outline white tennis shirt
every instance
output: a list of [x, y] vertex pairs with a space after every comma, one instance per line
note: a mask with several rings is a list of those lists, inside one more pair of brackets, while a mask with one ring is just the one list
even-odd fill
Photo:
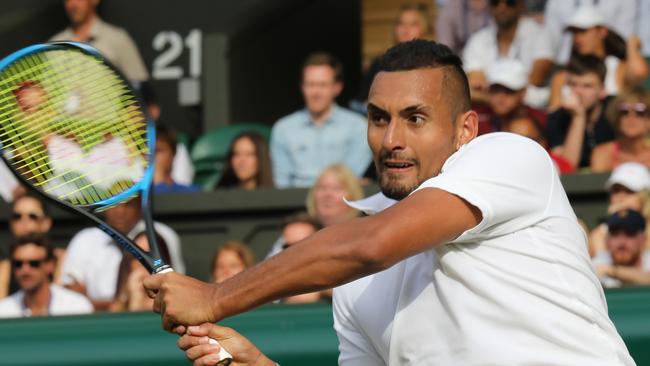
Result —
[[[461, 197], [482, 211], [482, 222], [451, 242], [401, 261], [385, 271], [352, 282], [334, 289], [334, 321], [340, 344], [340, 366], [394, 365], [461, 365], [465, 366], [580, 365], [635, 365], [609, 317], [603, 290], [590, 264], [584, 232], [579, 226], [551, 160], [545, 150], [532, 140], [508, 133], [493, 133], [476, 138], [451, 156], [445, 163], [439, 175], [423, 183], [418, 189], [439, 188]], [[391, 205], [393, 201], [379, 195], [352, 204], [355, 208], [377, 212]]]

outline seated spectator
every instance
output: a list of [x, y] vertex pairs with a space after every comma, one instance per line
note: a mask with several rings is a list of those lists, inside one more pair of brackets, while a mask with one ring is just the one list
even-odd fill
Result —
[[172, 131], [162, 126], [158, 126], [156, 130], [155, 168], [154, 175], [154, 193], [158, 194], [163, 193], [197, 192], [201, 190], [197, 186], [181, 184], [174, 181], [172, 177], [173, 164], [176, 153], [177, 141]]
[[71, 40], [90, 44], [97, 49], [121, 71], [125, 74], [126, 78], [133, 82], [143, 82], [149, 78], [147, 70], [134, 42], [125, 30], [105, 22], [97, 16], [97, 8], [100, 0], [64, 0], [64, 7], [70, 21], [69, 27], [51, 37], [50, 41]]
[[485, 101], [488, 84], [486, 73], [492, 63], [501, 58], [510, 58], [519, 60], [525, 67], [527, 78], [527, 84], [530, 85], [527, 95], [527, 104], [535, 106], [543, 106], [547, 100], [542, 90], [541, 97], [537, 89], [543, 87], [549, 78], [553, 64], [554, 51], [550, 37], [544, 28], [532, 19], [524, 18], [525, 6], [524, 0], [490, 0], [490, 9], [494, 22], [470, 37], [463, 51], [463, 61], [470, 85], [473, 101]]
[[[605, 186], [609, 193], [609, 204], [607, 210], [607, 216], [622, 210], [633, 210], [641, 212], [645, 217], [647, 222], [650, 222], [650, 173], [644, 165], [633, 162], [628, 162], [620, 165], [614, 170], [608, 179]], [[606, 249], [607, 225], [604, 222], [593, 229], [589, 234], [589, 252], [593, 256]], [[650, 239], [646, 248], [650, 249]]]
[[544, 136], [546, 133], [545, 129], [546, 123], [546, 116], [545, 112], [531, 107], [525, 104], [524, 99], [526, 94], [527, 76], [526, 70], [519, 60], [511, 59], [499, 59], [490, 66], [487, 72], [487, 76], [489, 84], [489, 88], [487, 93], [488, 103], [486, 107], [481, 104], [474, 107], [479, 116], [479, 135], [491, 132], [501, 131], [506, 126], [514, 119], [527, 116], [531, 116], [542, 124]]
[[610, 103], [607, 109], [608, 120], [612, 122], [617, 136], [616, 140], [598, 145], [593, 149], [591, 160], [591, 168], [593, 172], [611, 171], [620, 164], [626, 162], [638, 162], [650, 168], [650, 146], [647, 139], [650, 131], [650, 94], [641, 88], [623, 92]]
[[[61, 283], [68, 288], [86, 295], [93, 303], [96, 310], [106, 310], [114, 299], [119, 267], [123, 255], [121, 247], [99, 228], [93, 227], [83, 229], [72, 238], [68, 247], [62, 270]], [[104, 211], [106, 222], [123, 234], [131, 238], [145, 229], [144, 223], [141, 219], [142, 215], [141, 203], [139, 198], [135, 198]], [[185, 267], [182, 259], [180, 239], [172, 229], [161, 223], [155, 222], [154, 227], [167, 244], [171, 259], [171, 265], [177, 272], [184, 273]]]
[[604, 287], [619, 287], [626, 284], [639, 285], [650, 285], [650, 251], [645, 250], [646, 236], [646, 220], [639, 212], [632, 210], [623, 210], [614, 213], [608, 217], [607, 222], [608, 229], [607, 242], [607, 251], [602, 252], [592, 260]]
[[[144, 278], [150, 275], [144, 266], [131, 254], [127, 251], [123, 251], [123, 256], [119, 268], [115, 297], [108, 310], [115, 312], [124, 311], [150, 311], [153, 307], [153, 299], [149, 298], [143, 286], [142, 282]], [[156, 239], [161, 257], [166, 263], [170, 263], [169, 251], [163, 238], [156, 233]], [[147, 252], [150, 248], [146, 232], [141, 232], [135, 236], [134, 243]]]
[[560, 64], [566, 64], [570, 56], [572, 45], [572, 35], [566, 31], [567, 24], [576, 14], [580, 8], [591, 5], [595, 7], [600, 14], [607, 15], [605, 18], [606, 26], [626, 38], [630, 37], [634, 31], [635, 25], [637, 7], [634, 1], [606, 0], [571, 1], [563, 0], [546, 0], [544, 12], [544, 25], [553, 39], [554, 49], [556, 49], [556, 61]]
[[298, 187], [308, 187], [313, 185], [321, 171], [331, 164], [343, 163], [359, 177], [365, 172], [371, 161], [371, 153], [366, 141], [367, 123], [363, 116], [339, 106], [334, 101], [343, 89], [341, 63], [331, 55], [326, 53], [315, 53], [308, 56], [303, 65], [302, 74], [302, 92], [305, 102], [306, 108], [282, 118], [272, 127], [270, 148], [275, 186], [279, 188]]
[[[306, 206], [308, 214], [315, 219], [321, 227], [325, 227], [347, 221], [360, 215], [359, 211], [352, 208], [345, 203], [345, 200], [354, 201], [361, 199], [364, 195], [359, 181], [349, 169], [339, 163], [328, 167], [321, 173], [317, 180], [315, 185], [311, 188], [307, 195], [306, 202]], [[273, 245], [267, 257], [273, 256], [281, 251], [284, 244], [286, 243], [284, 237], [281, 236]]]
[[[395, 44], [406, 42], [415, 39], [426, 39], [431, 38], [432, 32], [427, 6], [423, 4], [403, 4], [400, 8], [395, 20], [393, 32], [393, 36]], [[362, 77], [359, 91], [355, 100], [350, 104], [354, 106], [353, 109], [361, 113], [366, 114], [368, 94], [373, 80], [380, 68], [381, 55], [373, 59], [367, 70]]]
[[490, 10], [488, 7], [488, 1], [484, 0], [456, 0], [454, 1], [448, 1], [441, 6], [438, 12], [436, 22], [435, 33], [437, 41], [450, 47], [455, 53], [460, 54], [470, 36], [489, 25], [491, 18]]
[[[649, 72], [647, 64], [641, 50], [641, 44], [638, 36], [632, 36], [626, 41], [607, 27], [604, 17], [599, 13], [598, 9], [592, 6], [581, 6], [567, 23], [567, 28], [573, 35], [573, 42], [572, 57], [579, 56], [593, 56], [603, 61], [606, 67], [606, 72], [604, 80], [604, 87], [607, 95], [616, 95], [621, 91], [627, 88], [640, 85], [647, 77]], [[553, 76], [549, 107], [552, 111], [561, 105], [561, 90], [567, 77], [567, 71], [560, 71]]]
[[[37, 234], [47, 234], [50, 230], [52, 226], [52, 220], [49, 214], [47, 207], [39, 196], [31, 192], [27, 192], [14, 200], [12, 204], [9, 228], [13, 238], [19, 238]], [[10, 268], [10, 261], [6, 259], [0, 261], [0, 299], [18, 290], [18, 284], [12, 276], [12, 272]], [[58, 282], [58, 277], [60, 273], [60, 264], [65, 254], [65, 250], [57, 247], [54, 251], [57, 265], [54, 274], [54, 282]]]
[[228, 279], [254, 265], [255, 261], [255, 258], [253, 253], [246, 244], [240, 241], [232, 240], [225, 243], [214, 254], [212, 262], [212, 281], [216, 283], [220, 283]]
[[[176, 145], [175, 154], [173, 159], [171, 176], [174, 182], [184, 185], [191, 185], [195, 174], [194, 167], [186, 145], [178, 140]], [[160, 105], [155, 91], [153, 87], [150, 83], [143, 83], [140, 89], [140, 93], [148, 115], [159, 125], [162, 113], [162, 109]]]
[[549, 146], [554, 153], [562, 157], [574, 166], [581, 168], [590, 166], [590, 159], [593, 148], [597, 145], [614, 140], [615, 136], [612, 126], [607, 120], [605, 112], [608, 100], [604, 90], [604, 83], [606, 70], [603, 61], [594, 56], [580, 56], [572, 59], [567, 68], [567, 85], [566, 94], [562, 100], [562, 107], [548, 115]]
[[238, 188], [246, 190], [251, 190], [266, 187], [273, 187], [273, 177], [267, 141], [260, 134], [253, 132], [245, 132], [236, 137], [233, 141], [228, 152], [226, 160], [226, 167], [220, 180], [217, 184], [217, 188]]
[[[285, 224], [282, 232], [285, 242], [283, 249], [286, 249], [313, 234], [319, 229], [318, 224], [314, 219], [305, 212], [300, 212], [289, 217], [285, 220]], [[283, 303], [294, 304], [314, 303], [324, 299], [331, 298], [331, 290], [325, 290], [297, 295], [288, 297], [282, 300]]]
[[10, 254], [13, 272], [21, 289], [7, 298], [0, 301], [0, 317], [22, 317], [56, 315], [64, 315], [89, 313], [93, 311], [92, 304], [84, 296], [51, 283], [50, 279], [54, 272], [55, 262], [53, 251], [46, 238], [37, 236], [30, 236], [18, 240], [11, 247]]
[[538, 143], [547, 150], [557, 169], [560, 174], [567, 174], [575, 171], [575, 167], [561, 157], [556, 155], [553, 151], [548, 150], [548, 144], [543, 126], [536, 120], [532, 117], [528, 116], [517, 118], [506, 125], [503, 131], [518, 134], [530, 138]]

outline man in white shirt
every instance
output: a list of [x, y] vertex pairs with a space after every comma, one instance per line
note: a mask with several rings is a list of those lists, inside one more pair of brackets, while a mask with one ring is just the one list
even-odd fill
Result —
[[368, 141], [374, 156], [382, 194], [353, 204], [357, 207], [376, 214], [323, 229], [272, 258], [219, 284], [208, 284], [173, 273], [149, 276], [143, 284], [156, 296], [154, 310], [162, 313], [164, 328], [183, 335], [178, 344], [196, 364], [214, 365], [216, 345], [210, 344], [207, 336], [219, 339], [237, 363], [273, 364], [237, 334], [209, 324], [188, 328], [193, 325], [217, 321], [282, 296], [342, 285], [334, 290], [335, 327], [340, 341], [340, 365], [635, 365], [608, 315], [604, 293], [587, 255], [585, 234], [578, 224], [547, 151], [532, 140], [508, 133], [493, 133], [476, 138], [478, 117], [470, 108], [469, 87], [459, 59], [446, 46], [418, 39], [388, 49], [370, 92], [368, 108]]
[[490, 9], [494, 22], [476, 33], [469, 38], [462, 54], [464, 67], [468, 75], [473, 100], [481, 101], [486, 99], [485, 93], [488, 87], [486, 74], [491, 65], [500, 58], [518, 59], [525, 67], [529, 86], [527, 91], [526, 100], [527, 104], [536, 107], [544, 106], [548, 98], [548, 90], [542, 87], [546, 84], [550, 75], [553, 63], [554, 51], [550, 36], [542, 26], [533, 20], [523, 17], [525, 10], [524, 0], [495, 0], [490, 2]]
[[[68, 246], [61, 271], [61, 283], [65, 286], [88, 296], [93, 302], [97, 310], [106, 309], [115, 296], [119, 267], [123, 253], [121, 247], [100, 229], [94, 227], [81, 230], [72, 238]], [[104, 211], [107, 223], [132, 239], [137, 235], [145, 230], [145, 225], [141, 218], [142, 211], [139, 197]], [[169, 251], [173, 268], [183, 274], [185, 269], [182, 256], [180, 240], [177, 234], [169, 227], [161, 223], [154, 223], [156, 232], [164, 239]]]
[[32, 236], [20, 239], [11, 246], [11, 262], [15, 277], [20, 287], [19, 291], [0, 301], [0, 318], [76, 314], [92, 313], [93, 307], [89, 300], [84, 296], [51, 283], [50, 278], [54, 272], [55, 264], [52, 248], [44, 237]]

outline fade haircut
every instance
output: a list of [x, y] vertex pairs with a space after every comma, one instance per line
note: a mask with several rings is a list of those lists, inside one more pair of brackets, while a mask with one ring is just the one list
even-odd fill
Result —
[[603, 60], [595, 56], [591, 55], [573, 55], [570, 60], [567, 66], [567, 72], [575, 75], [582, 76], [591, 73], [595, 74], [603, 84], [604, 82], [607, 71], [606, 66]]
[[398, 44], [387, 50], [381, 60], [379, 71], [389, 72], [404, 71], [432, 68], [443, 68], [442, 84], [446, 90], [443, 94], [449, 105], [453, 121], [461, 114], [471, 109], [470, 93], [468, 79], [462, 67], [462, 60], [448, 47], [438, 42], [423, 40], [414, 40]]

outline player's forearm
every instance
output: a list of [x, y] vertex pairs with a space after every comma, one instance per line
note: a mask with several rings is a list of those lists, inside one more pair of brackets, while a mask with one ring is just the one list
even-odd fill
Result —
[[214, 306], [215, 320], [240, 313], [273, 300], [298, 294], [320, 290], [336, 286], [382, 269], [381, 265], [372, 260], [365, 249], [373, 237], [373, 223], [369, 217], [331, 228], [322, 230], [305, 240], [292, 246], [287, 250], [220, 284], [215, 290]]

